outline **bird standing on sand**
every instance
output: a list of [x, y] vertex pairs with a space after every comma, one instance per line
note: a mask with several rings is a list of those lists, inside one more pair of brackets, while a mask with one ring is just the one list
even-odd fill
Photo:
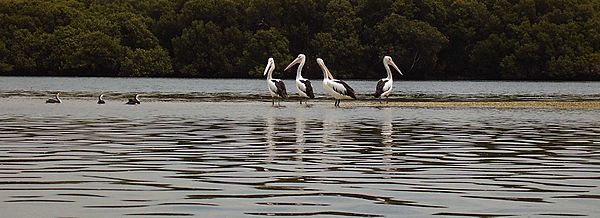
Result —
[[[287, 94], [285, 85], [282, 80], [278, 79], [274, 79], [272, 78], [272, 74], [275, 68], [274, 58], [269, 58], [268, 61], [267, 66], [266, 66], [264, 71], [264, 75], [267, 75], [267, 83], [269, 91], [272, 97], [272, 105], [276, 104], [275, 103], [275, 98], [277, 98], [282, 99], [287, 97]], [[280, 101], [279, 99], [278, 104], [280, 106], [281, 99]]]
[[59, 98], [60, 92], [59, 92], [55, 94], [54, 98], [49, 99], [45, 102], [48, 103], [62, 103], [61, 99]]
[[387, 77], [379, 80], [376, 87], [376, 91], [374, 95], [375, 98], [379, 98], [381, 104], [381, 99], [386, 96], [386, 101], [388, 96], [391, 93], [392, 89], [393, 82], [392, 77], [392, 73], [389, 66], [390, 64], [396, 70], [397, 70], [400, 75], [403, 75], [390, 56], [385, 56], [383, 59], [383, 63], [387, 73]]
[[341, 99], [357, 99], [354, 90], [345, 82], [341, 80], [334, 79], [332, 75], [328, 69], [325, 65], [323, 60], [321, 58], [317, 58], [317, 62], [321, 68], [324, 76], [323, 83], [324, 90], [329, 94], [336, 99], [335, 102], [335, 107], [339, 107]]
[[296, 82], [296, 86], [299, 94], [301, 98], [300, 99], [300, 104], [302, 104], [302, 99], [305, 98], [314, 99], [315, 97], [313, 91], [313, 89], [311, 83], [308, 79], [303, 78], [301, 74], [302, 72], [303, 67], [305, 63], [306, 56], [303, 54], [299, 54], [298, 57], [287, 66], [284, 71], [286, 71], [293, 66], [297, 64], [299, 64], [298, 68], [297, 69]]

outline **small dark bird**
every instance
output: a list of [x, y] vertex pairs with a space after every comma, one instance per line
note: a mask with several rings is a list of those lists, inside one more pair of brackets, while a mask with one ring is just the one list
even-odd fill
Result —
[[140, 104], [140, 102], [138, 98], [139, 94], [137, 94], [132, 98], [130, 98], [126, 104], [131, 105]]
[[97, 104], [105, 104], [105, 101], [102, 99], [104, 94], [100, 94], [102, 95], [99, 95]]
[[58, 94], [55, 94], [54, 98], [49, 99], [45, 102], [48, 103], [62, 103], [61, 99], [59, 98], [60, 92], [56, 93]]

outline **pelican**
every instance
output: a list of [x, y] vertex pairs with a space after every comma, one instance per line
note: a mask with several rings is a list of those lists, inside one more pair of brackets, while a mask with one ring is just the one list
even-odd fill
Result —
[[132, 98], [130, 98], [126, 104], [131, 105], [140, 104], [140, 102], [138, 98], [139, 94], [137, 94]]
[[[275, 102], [275, 98], [286, 98], [287, 96], [285, 85], [282, 80], [278, 79], [274, 79], [272, 78], [272, 74], [275, 68], [275, 63], [273, 58], [269, 58], [268, 61], [267, 65], [264, 71], [264, 75], [267, 75], [267, 83], [269, 91], [272, 97], [272, 103], [274, 106]], [[278, 105], [280, 105], [280, 101], [279, 100]]]
[[54, 98], [51, 98], [46, 101], [46, 103], [62, 103], [61, 99], [59, 98], [60, 92], [59, 92], [55, 94]]
[[335, 102], [335, 106], [338, 107], [341, 99], [357, 99], [355, 95], [354, 91], [348, 84], [341, 80], [334, 79], [333, 77], [321, 58], [317, 58], [317, 62], [321, 68], [324, 76], [323, 83], [324, 90], [329, 94], [336, 99]]
[[97, 104], [105, 104], [105, 101], [101, 98], [103, 98], [104, 94], [100, 94], [98, 98], [98, 100]]
[[313, 89], [311, 83], [308, 79], [303, 78], [301, 74], [302, 72], [303, 67], [305, 63], [306, 56], [303, 54], [299, 54], [298, 57], [287, 66], [284, 71], [286, 71], [293, 66], [297, 64], [299, 64], [298, 68], [297, 69], [296, 82], [296, 86], [299, 94], [301, 98], [300, 99], [300, 104], [302, 104], [302, 99], [305, 98], [314, 99], [315, 97], [313, 91]]
[[376, 87], [375, 98], [379, 98], [381, 104], [381, 99], [386, 96], [386, 101], [388, 96], [391, 93], [392, 89], [393, 82], [392, 77], [392, 73], [389, 66], [391, 65], [400, 75], [403, 75], [390, 56], [385, 56], [383, 59], [383, 64], [385, 68], [387, 73], [387, 77], [379, 80]]

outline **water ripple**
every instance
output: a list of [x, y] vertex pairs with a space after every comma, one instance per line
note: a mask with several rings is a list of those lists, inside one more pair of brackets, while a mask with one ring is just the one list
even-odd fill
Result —
[[0, 198], [0, 209], [13, 217], [33, 206], [48, 214], [59, 216], [85, 216], [91, 214], [103, 216], [208, 216], [212, 217], [285, 216], [396, 217], [399, 213], [408, 216], [462, 216], [483, 217], [506, 216], [592, 216], [600, 212], [596, 206], [600, 199], [600, 138], [599, 122], [594, 111], [585, 111], [576, 118], [564, 116], [565, 111], [544, 111], [545, 118], [531, 118], [528, 110], [469, 110], [391, 109], [372, 111], [367, 108], [331, 113], [329, 109], [315, 107], [299, 113], [295, 108], [273, 109], [268, 107], [241, 105], [247, 112], [235, 116], [229, 104], [201, 104], [191, 110], [224, 110], [220, 116], [155, 115], [149, 112], [140, 120], [138, 111], [122, 117], [92, 117], [85, 115], [27, 116], [0, 114]]

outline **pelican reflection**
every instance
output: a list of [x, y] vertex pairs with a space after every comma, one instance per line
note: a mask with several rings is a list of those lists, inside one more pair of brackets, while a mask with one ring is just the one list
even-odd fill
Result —
[[302, 159], [302, 154], [304, 151], [304, 149], [306, 141], [304, 134], [305, 130], [305, 122], [304, 117], [300, 115], [301, 116], [296, 116], [296, 127], [295, 131], [296, 139], [296, 157], [295, 155], [296, 160], [300, 161], [301, 163]]
[[275, 146], [275, 142], [273, 138], [274, 130], [274, 118], [271, 116], [267, 116], [265, 123], [266, 131], [265, 130], [266, 148], [267, 156], [265, 160], [266, 163], [272, 163], [274, 159], [275, 153], [275, 149], [274, 151]]
[[303, 158], [303, 154], [305, 150], [306, 142], [305, 134], [306, 122], [303, 115], [301, 114], [300, 114], [296, 116], [296, 128], [295, 130], [296, 140], [294, 160], [296, 160], [297, 164], [297, 170], [300, 172], [304, 172]]
[[390, 108], [384, 108], [383, 114], [384, 114], [383, 120], [381, 128], [381, 143], [383, 147], [382, 149], [383, 155], [382, 164], [383, 162], [383, 169], [386, 173], [385, 177], [388, 178], [389, 174], [392, 170], [392, 161], [393, 153], [392, 149], [393, 143], [393, 126], [391, 110]]

